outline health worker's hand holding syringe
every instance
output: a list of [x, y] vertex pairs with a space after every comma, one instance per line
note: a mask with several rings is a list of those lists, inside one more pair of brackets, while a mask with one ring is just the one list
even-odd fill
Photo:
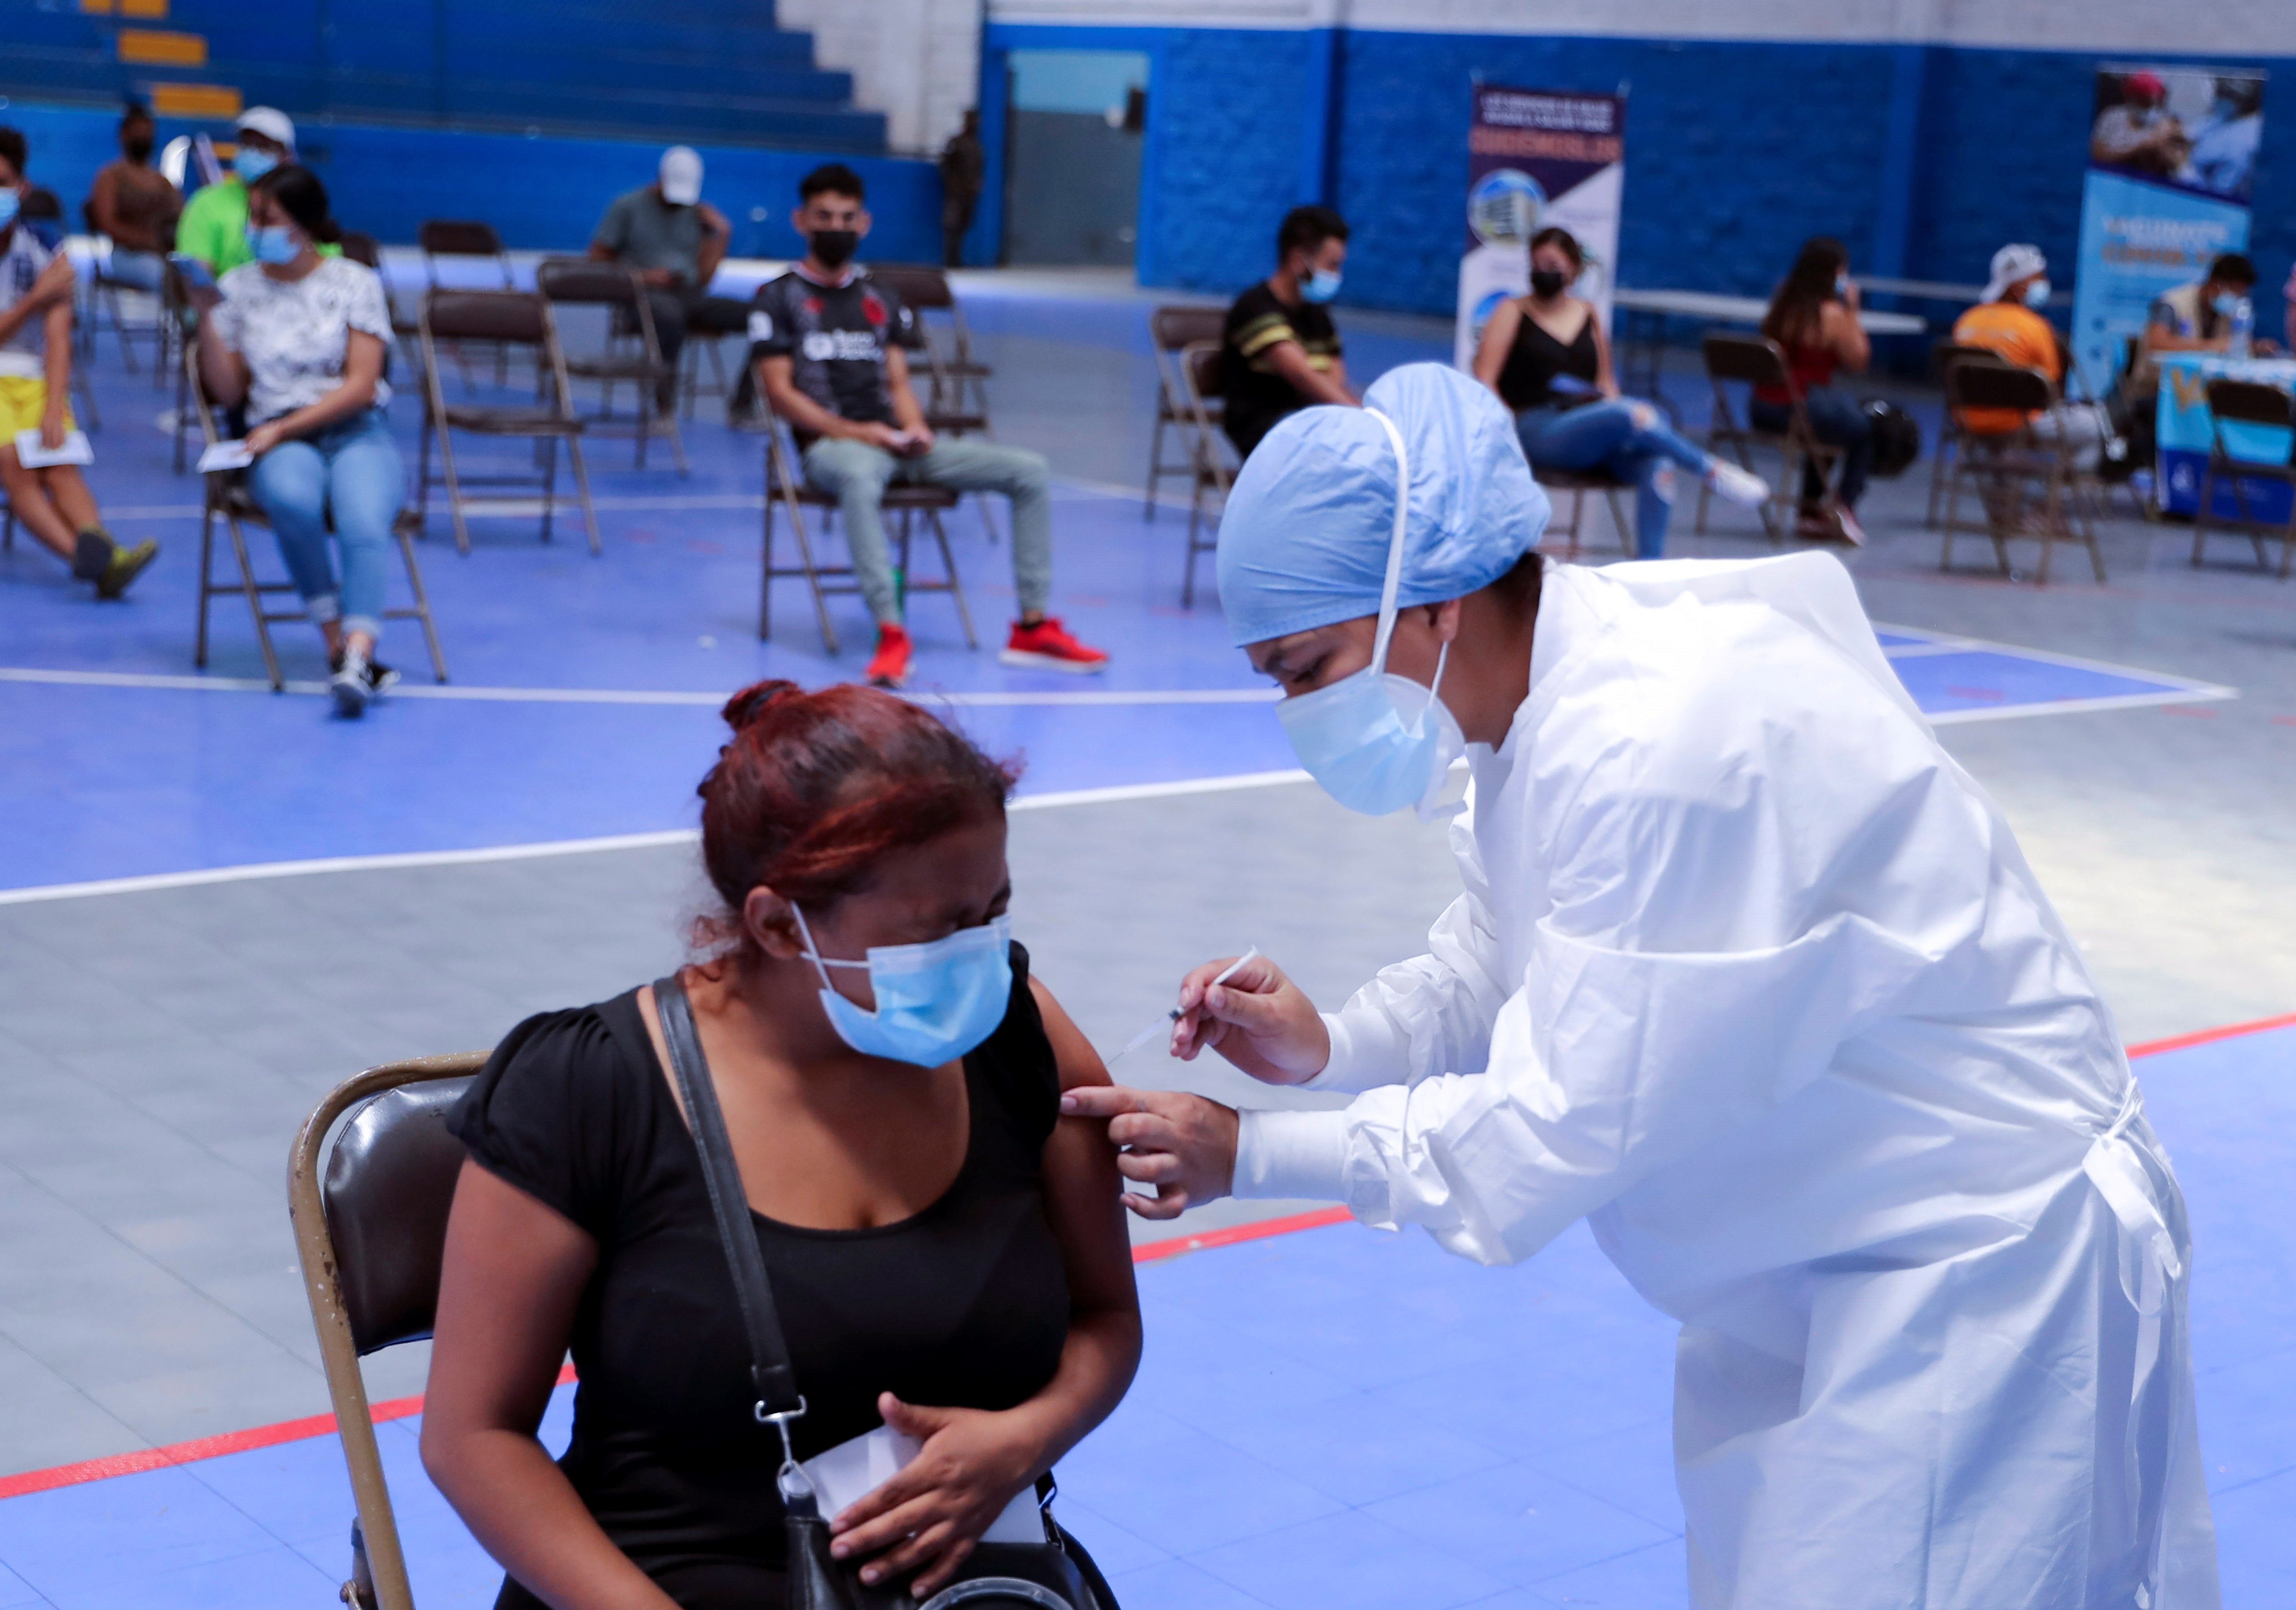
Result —
[[[1210, 1047], [1246, 1074], [1271, 1085], [1299, 1085], [1314, 1078], [1329, 1062], [1329, 1034], [1316, 1008], [1278, 966], [1254, 950], [1241, 957], [1210, 961], [1185, 974], [1171, 1020], [1169, 1055], [1189, 1062]], [[1062, 1096], [1063, 1114], [1108, 1118], [1111, 1140], [1122, 1149], [1117, 1165], [1125, 1178], [1155, 1187], [1154, 1197], [1126, 1192], [1126, 1207], [1151, 1220], [1171, 1220], [1186, 1209], [1230, 1194], [1234, 1183], [1238, 1129], [1237, 1110], [1199, 1095], [1111, 1086], [1082, 1086]]]

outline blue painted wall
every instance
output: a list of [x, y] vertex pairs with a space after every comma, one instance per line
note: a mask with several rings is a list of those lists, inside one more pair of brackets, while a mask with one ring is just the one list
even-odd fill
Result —
[[[1303, 200], [1337, 205], [1355, 226], [1343, 304], [1443, 314], [1454, 308], [1472, 79], [1604, 92], [1628, 86], [1628, 171], [1620, 270], [1624, 283], [1764, 294], [1808, 234], [1839, 234], [1865, 270], [1964, 283], [1982, 281], [1991, 251], [2009, 239], [2037, 241], [2050, 256], [2059, 284], [2071, 283], [2096, 53], [1924, 45], [1405, 34], [1192, 29], [1039, 28], [1002, 23], [989, 28], [983, 107], [1001, 95], [1000, 51], [1046, 45], [1148, 50], [1154, 61], [1143, 193], [1143, 283], [1233, 291], [1265, 273], [1281, 211]], [[2271, 71], [2254, 205], [2254, 247], [2272, 303], [2296, 253], [2296, 58], [2210, 58]], [[982, 261], [997, 237], [985, 217], [972, 240]], [[1320, 175], [1312, 149], [1317, 127], [1329, 127]]]
[[[327, 185], [339, 223], [373, 234], [385, 243], [412, 243], [422, 220], [439, 217], [477, 218], [491, 222], [512, 248], [579, 252], [611, 197], [653, 179], [661, 147], [654, 142], [523, 136], [340, 124], [299, 124], [302, 152]], [[881, 260], [939, 260], [939, 180], [932, 163], [918, 160], [751, 147], [704, 146], [705, 196], [733, 222], [734, 255], [790, 257], [804, 249], [788, 220], [801, 175], [825, 160], [844, 160], [865, 179], [874, 225], [866, 254]], [[26, 133], [31, 178], [58, 193], [75, 227], [96, 169], [116, 154], [116, 112], [16, 103], [0, 110], [0, 120]], [[161, 142], [194, 127], [162, 120]], [[769, 213], [761, 223], [749, 216], [759, 205]]]

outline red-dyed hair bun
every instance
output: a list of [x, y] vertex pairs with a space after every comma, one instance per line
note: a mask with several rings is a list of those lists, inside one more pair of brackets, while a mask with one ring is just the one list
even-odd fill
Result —
[[704, 866], [736, 929], [749, 891], [761, 885], [808, 909], [823, 908], [865, 883], [874, 865], [890, 850], [929, 842], [988, 811], [1001, 815], [1018, 775], [1017, 768], [993, 760], [964, 736], [919, 706], [880, 690], [844, 684], [809, 694], [788, 680], [767, 680], [735, 693], [721, 711], [734, 734], [701, 784]]

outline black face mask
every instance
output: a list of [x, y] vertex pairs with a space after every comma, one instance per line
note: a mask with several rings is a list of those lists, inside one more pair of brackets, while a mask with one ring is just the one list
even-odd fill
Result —
[[122, 149], [127, 158], [131, 161], [140, 163], [148, 160], [153, 149], [153, 139], [148, 136], [130, 138], [123, 142]]
[[840, 267], [855, 255], [860, 237], [857, 231], [849, 230], [816, 230], [808, 235], [813, 256], [826, 267]]
[[1560, 271], [1549, 269], [1534, 269], [1529, 275], [1529, 283], [1533, 294], [1542, 300], [1551, 298], [1562, 292], [1570, 282], [1569, 276]]

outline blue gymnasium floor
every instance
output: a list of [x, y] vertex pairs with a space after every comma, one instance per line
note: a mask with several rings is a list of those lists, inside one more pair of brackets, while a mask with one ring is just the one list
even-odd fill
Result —
[[[817, 685], [856, 676], [868, 652], [868, 620], [857, 599], [832, 600], [843, 653], [825, 654], [801, 583], [775, 588], [772, 642], [757, 638], [761, 446], [705, 416], [687, 426], [693, 475], [676, 476], [660, 443], [640, 472], [627, 439], [594, 439], [588, 451], [605, 552], [590, 556], [570, 502], [562, 504], [554, 543], [537, 542], [538, 513], [474, 521], [472, 556], [455, 554], [441, 498], [419, 553], [453, 682], [432, 683], [414, 623], [393, 622], [384, 654], [407, 674], [400, 691], [358, 724], [332, 719], [316, 632], [293, 621], [274, 628], [290, 691], [272, 695], [242, 603], [215, 599], [209, 670], [192, 666], [200, 520], [196, 478], [171, 475], [150, 379], [126, 376], [107, 335], [94, 374], [103, 419], [91, 482], [120, 538], [159, 537], [163, 553], [124, 603], [102, 605], [24, 534], [0, 563], [0, 891], [168, 875], [261, 862], [465, 850], [674, 830], [691, 826], [690, 791], [721, 741], [715, 709], [728, 691], [766, 675]], [[936, 699], [994, 752], [1024, 756], [1031, 794], [1287, 769], [1292, 760], [1259, 684], [1223, 632], [1204, 557], [1194, 611], [1179, 606], [1184, 511], [1166, 506], [1151, 523], [1135, 494], [1065, 481], [1055, 491], [1056, 612], [1116, 658], [1104, 678], [1008, 670], [994, 659], [1013, 610], [1009, 558], [969, 503], [947, 520], [983, 647], [966, 651], [947, 598], [922, 595], [909, 613], [920, 650], [912, 693]], [[1941, 722], [2223, 697], [2230, 691], [2169, 675], [1894, 629], [1884, 640], [1921, 705]], [[1128, 353], [1141, 410], [1149, 393], [1144, 302], [977, 297], [973, 322]], [[1368, 336], [1355, 345], [1361, 376], [1426, 352], [1402, 338]], [[465, 472], [512, 468], [520, 448], [471, 445]], [[393, 407], [412, 473], [416, 399], [404, 389]], [[250, 531], [258, 574], [281, 574], [268, 535]], [[391, 601], [406, 595], [395, 554]]]
[[[1095, 1552], [1128, 1610], [1510, 1610], [1567, 1605], [1662, 1610], [1687, 1602], [1668, 1429], [1672, 1326], [1628, 1289], [1580, 1226], [1521, 1268], [1485, 1269], [1446, 1255], [1417, 1233], [1390, 1237], [1338, 1224], [1142, 1264], [1139, 1271], [1149, 1348], [1125, 1405], [1060, 1466], [1062, 1516]], [[2203, 1442], [2219, 1532], [2226, 1605], [2235, 1610], [2296, 1602], [2296, 1198], [2280, 1139], [2296, 1126], [2296, 1024], [2165, 1050], [2139, 1063], [2152, 1118], [2177, 1159], [2189, 1197], [2196, 1253], [2192, 1309]], [[351, 1499], [337, 1440], [330, 1433], [0, 1500], [0, 1608], [308, 1610], [330, 1601], [345, 1571]], [[490, 1604], [500, 1576], [422, 1474], [413, 1417], [380, 1428], [418, 1600], [427, 1610]], [[555, 1397], [544, 1435], [563, 1446], [573, 1387]]]

